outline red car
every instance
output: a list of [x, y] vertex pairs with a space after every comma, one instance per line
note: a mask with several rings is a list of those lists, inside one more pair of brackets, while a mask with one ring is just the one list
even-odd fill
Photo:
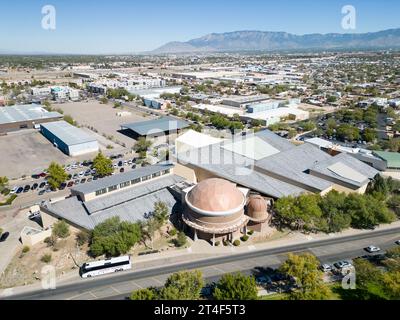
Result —
[[67, 188], [68, 186], [69, 188], [73, 186], [75, 184], [73, 183], [75, 182], [71, 181], [67, 184]]
[[41, 173], [39, 176], [43, 178], [47, 176], [47, 174], [45, 173]]

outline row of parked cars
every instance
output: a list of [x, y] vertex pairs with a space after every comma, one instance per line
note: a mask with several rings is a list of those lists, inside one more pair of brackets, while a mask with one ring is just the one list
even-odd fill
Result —
[[[324, 272], [328, 272], [341, 271], [347, 268], [351, 268], [353, 266], [352, 262], [345, 260], [334, 263], [333, 265], [327, 264], [321, 264], [320, 269]], [[381, 252], [381, 248], [378, 247], [373, 245], [369, 246], [363, 249], [370, 254], [375, 254]], [[366, 255], [359, 258], [363, 258], [371, 260], [376, 260], [379, 258], [385, 258], [384, 255]], [[395, 241], [395, 245], [400, 245], [400, 240]]]

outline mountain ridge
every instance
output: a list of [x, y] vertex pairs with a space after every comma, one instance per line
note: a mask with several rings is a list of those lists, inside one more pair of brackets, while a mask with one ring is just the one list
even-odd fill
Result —
[[208, 52], [241, 51], [267, 51], [284, 50], [307, 49], [343, 49], [366, 48], [400, 48], [400, 28], [395, 28], [376, 32], [360, 33], [329, 33], [325, 34], [317, 33], [298, 35], [281, 31], [277, 32], [273, 31], [245, 30], [220, 33], [211, 33], [201, 37], [184, 42], [174, 41], [168, 43], [150, 52], [154, 54], [183, 53]]

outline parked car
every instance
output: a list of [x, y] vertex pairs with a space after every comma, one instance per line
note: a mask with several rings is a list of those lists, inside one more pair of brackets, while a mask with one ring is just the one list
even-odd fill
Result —
[[80, 180], [78, 179], [74, 181], [74, 184], [77, 185], [80, 183]]
[[267, 276], [260, 276], [256, 278], [256, 283], [259, 285], [271, 284], [272, 282], [271, 278]]
[[10, 234], [8, 233], [10, 232], [5, 232], [1, 234], [0, 238], [0, 242], [2, 242], [6, 241]]
[[19, 194], [23, 192], [24, 188], [20, 187], [19, 187], [16, 192], [16, 194]]
[[17, 192], [18, 188], [19, 187], [14, 187], [10, 190], [10, 194], [13, 194]]
[[334, 264], [334, 265], [337, 269], [341, 270], [342, 269], [347, 268], [352, 266], [352, 263], [348, 261], [340, 261]]
[[86, 179], [85, 178], [81, 180], [80, 183], [82, 184], [86, 183]]
[[66, 188], [67, 184], [66, 183], [63, 183], [59, 186], [61, 187], [58, 189], [63, 190]]
[[29, 190], [30, 192], [31, 186], [30, 185], [26, 185], [23, 190], [24, 193], [28, 192]]
[[88, 183], [93, 181], [93, 179], [92, 178], [88, 178], [87, 181]]
[[39, 188], [41, 189], [45, 187], [46, 186], [46, 182], [42, 182], [41, 184], [40, 182]]
[[124, 173], [125, 169], [124, 171], [124, 168], [121, 168], [120, 171], [120, 173]]
[[47, 190], [43, 189], [39, 191], [38, 195], [41, 196], [44, 194], [45, 194], [46, 191]]
[[320, 269], [324, 272], [331, 272], [333, 269], [331, 265], [327, 264], [322, 264], [320, 267]]
[[38, 188], [38, 184], [36, 183], [34, 183], [31, 188], [31, 190], [36, 190]]
[[364, 250], [370, 253], [375, 253], [380, 251], [382, 250], [378, 247], [372, 245], [370, 246], [366, 247], [368, 248], [364, 248]]
[[121, 161], [119, 161], [118, 164], [119, 167], [122, 167], [123, 166], [123, 162]]
[[131, 168], [134, 169], [136, 169], [136, 164], [133, 164]]
[[42, 172], [40, 175], [40, 177], [44, 178], [48, 175], [46, 173]]
[[72, 187], [74, 184], [74, 182], [73, 181], [69, 181], [67, 185], [68, 188]]

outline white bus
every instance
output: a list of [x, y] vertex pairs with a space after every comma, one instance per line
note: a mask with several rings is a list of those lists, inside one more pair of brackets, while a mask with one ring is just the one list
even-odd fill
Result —
[[122, 257], [112, 258], [104, 260], [87, 263], [84, 263], [80, 269], [80, 274], [82, 278], [88, 278], [102, 275], [110, 273], [118, 272], [128, 270], [132, 268], [130, 256], [124, 256]]

